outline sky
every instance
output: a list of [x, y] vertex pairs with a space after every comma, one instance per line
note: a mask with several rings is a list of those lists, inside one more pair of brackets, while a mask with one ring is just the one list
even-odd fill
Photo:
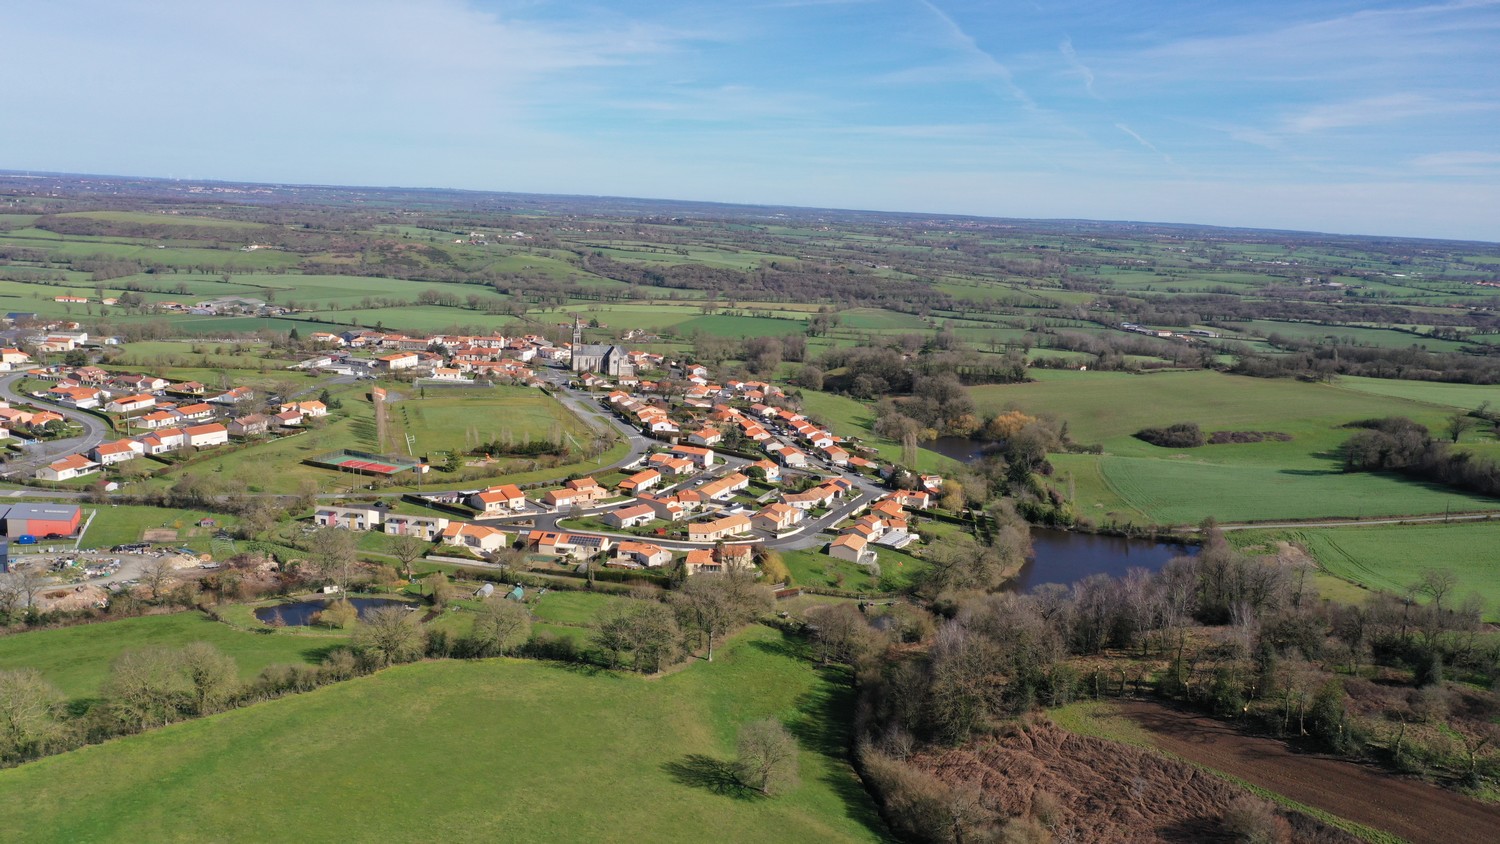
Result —
[[295, 183], [424, 187], [640, 197], [1011, 217], [1133, 220], [1500, 241], [1500, 0], [1446, 2], [970, 0], [623, 0], [589, 3], [536, 0], [271, 0], [229, 4], [196, 0], [51, 0], [15, 4], [0, 21], [0, 77], [11, 81], [0, 104], [0, 169]]

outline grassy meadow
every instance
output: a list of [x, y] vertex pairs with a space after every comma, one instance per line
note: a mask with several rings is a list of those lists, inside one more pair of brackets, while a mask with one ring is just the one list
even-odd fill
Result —
[[[1363, 378], [1355, 387], [1228, 375], [1211, 371], [1165, 372], [1146, 375], [1061, 370], [1033, 372], [1036, 382], [973, 388], [974, 399], [988, 413], [1014, 408], [1031, 413], [1051, 413], [1067, 421], [1074, 441], [1103, 446], [1103, 455], [1057, 455], [1054, 485], [1073, 496], [1077, 514], [1095, 521], [1191, 523], [1210, 515], [1223, 521], [1244, 521], [1409, 515], [1500, 509], [1500, 501], [1388, 475], [1342, 473], [1338, 450], [1353, 431], [1342, 426], [1358, 420], [1395, 415], [1410, 417], [1438, 432], [1455, 405], [1435, 403], [1429, 396], [1450, 395], [1448, 403], [1475, 397], [1480, 387], [1446, 393], [1432, 388], [1451, 386], [1410, 384], [1409, 395], [1374, 393]], [[1196, 421], [1204, 431], [1260, 431], [1286, 433], [1292, 440], [1168, 449], [1148, 444], [1132, 436], [1138, 429]], [[1469, 433], [1466, 447], [1483, 453], [1500, 452], [1490, 433]]]
[[0, 670], [34, 668], [71, 699], [86, 699], [96, 695], [107, 678], [112, 660], [124, 651], [153, 647], [178, 648], [197, 641], [206, 641], [236, 660], [242, 679], [249, 680], [269, 665], [319, 662], [328, 648], [344, 642], [348, 635], [334, 631], [319, 631], [320, 635], [293, 635], [270, 632], [248, 632], [209, 619], [196, 611], [168, 615], [148, 616], [56, 629], [46, 629], [0, 636]]
[[1478, 594], [1486, 603], [1485, 619], [1500, 620], [1500, 522], [1482, 521], [1411, 525], [1380, 525], [1344, 528], [1303, 528], [1278, 534], [1307, 548], [1325, 571], [1339, 578], [1374, 589], [1402, 593], [1428, 569], [1446, 569], [1458, 577], [1453, 602], [1472, 592]]
[[[885, 840], [882, 824], [845, 758], [852, 692], [800, 656], [801, 644], [767, 628], [752, 628], [705, 662], [656, 680], [519, 660], [423, 663], [392, 668], [376, 675], [0, 771], [0, 824], [19, 842], [131, 840], [157, 841], [371, 840], [702, 841], [707, 829], [744, 842]], [[732, 758], [738, 724], [767, 716], [785, 721], [799, 740], [800, 785], [779, 797], [765, 799], [723, 790], [724, 766]]]

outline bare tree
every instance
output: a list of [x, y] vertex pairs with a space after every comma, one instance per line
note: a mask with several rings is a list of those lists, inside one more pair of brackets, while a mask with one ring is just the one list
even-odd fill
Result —
[[401, 565], [404, 578], [409, 581], [412, 577], [412, 565], [416, 560], [421, 558], [429, 545], [427, 541], [416, 535], [408, 534], [400, 534], [392, 537], [388, 542], [388, 546], [393, 556], [395, 556]]
[[835, 662], [854, 665], [875, 651], [879, 646], [878, 636], [858, 610], [850, 604], [843, 603], [832, 605], [821, 605], [808, 610], [807, 621], [812, 630], [812, 639], [821, 663]]
[[239, 689], [238, 668], [235, 660], [207, 642], [195, 642], [184, 647], [180, 655], [181, 668], [191, 685], [193, 696], [193, 709], [197, 715], [204, 715], [219, 711], [227, 707]]
[[1425, 569], [1419, 580], [1411, 587], [1414, 592], [1427, 595], [1432, 599], [1434, 608], [1440, 611], [1443, 609], [1443, 602], [1456, 586], [1458, 581], [1456, 575], [1449, 569]]
[[355, 646], [371, 656], [381, 665], [411, 661], [421, 656], [425, 645], [425, 634], [416, 621], [415, 614], [400, 606], [384, 606], [369, 612], [356, 629], [353, 641]]
[[439, 571], [434, 571], [425, 578], [423, 582], [427, 589], [434, 607], [441, 609], [454, 597], [455, 589], [446, 574]]
[[660, 602], [642, 602], [631, 614], [628, 630], [636, 670], [654, 674], [660, 671], [663, 665], [676, 662], [682, 653], [682, 634], [672, 609]]
[[168, 649], [149, 648], [121, 653], [112, 664], [110, 676], [102, 692], [110, 712], [125, 726], [134, 729], [163, 725], [177, 719], [195, 697], [189, 677], [181, 669], [178, 653]]
[[46, 747], [60, 732], [60, 717], [64, 701], [62, 694], [32, 668], [13, 671], [0, 671], [0, 759], [9, 762], [20, 762], [44, 753]]
[[1446, 418], [1446, 431], [1453, 443], [1458, 443], [1463, 434], [1471, 430], [1477, 425], [1477, 421], [1466, 412], [1461, 410], [1455, 412]]
[[22, 610], [30, 610], [34, 607], [37, 594], [45, 587], [48, 578], [39, 564], [33, 561], [20, 561], [12, 563], [10, 571], [0, 575], [0, 606], [13, 613]]
[[679, 616], [686, 625], [700, 631], [707, 646], [707, 661], [712, 661], [715, 641], [733, 628], [743, 624], [771, 607], [774, 601], [768, 588], [755, 584], [752, 576], [747, 573], [732, 572], [723, 574], [701, 574], [689, 579], [673, 597]]
[[524, 605], [516, 601], [493, 597], [486, 600], [478, 612], [473, 624], [473, 637], [482, 655], [494, 655], [508, 652], [523, 643], [529, 638], [531, 626], [530, 614]]
[[769, 795], [795, 787], [798, 781], [798, 749], [795, 739], [781, 723], [774, 719], [764, 719], [746, 723], [740, 727], [738, 738], [738, 755], [734, 766], [736, 775], [743, 785]]
[[308, 545], [313, 567], [321, 578], [338, 583], [341, 592], [346, 592], [357, 566], [357, 539], [350, 530], [329, 526], [318, 529], [309, 538]]
[[141, 572], [140, 577], [142, 584], [148, 591], [153, 601], [159, 601], [167, 586], [173, 579], [176, 571], [169, 558], [165, 557], [157, 557], [148, 562]]

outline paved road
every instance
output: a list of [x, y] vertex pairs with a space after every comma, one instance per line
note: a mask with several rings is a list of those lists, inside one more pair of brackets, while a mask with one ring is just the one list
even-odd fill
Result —
[[82, 424], [86, 431], [83, 435], [65, 439], [41, 442], [28, 448], [24, 457], [9, 461], [4, 476], [22, 475], [29, 478], [40, 466], [70, 454], [85, 452], [104, 441], [109, 432], [105, 423], [97, 417], [53, 402], [19, 394], [15, 389], [15, 383], [25, 376], [25, 371], [0, 377], [0, 398], [16, 403], [29, 403], [44, 406]]

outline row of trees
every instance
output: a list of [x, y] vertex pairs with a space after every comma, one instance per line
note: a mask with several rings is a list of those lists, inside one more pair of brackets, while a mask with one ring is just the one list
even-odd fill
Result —
[[[1389, 417], [1352, 423], [1351, 427], [1362, 429], [1347, 440], [1342, 447], [1346, 471], [1393, 471], [1425, 480], [1474, 491], [1488, 496], [1500, 496], [1500, 463], [1468, 452], [1455, 450], [1450, 443], [1434, 439], [1426, 427], [1403, 417]], [[1452, 443], [1457, 443], [1464, 432], [1472, 427], [1474, 417], [1460, 412], [1450, 416], [1448, 433]]]

